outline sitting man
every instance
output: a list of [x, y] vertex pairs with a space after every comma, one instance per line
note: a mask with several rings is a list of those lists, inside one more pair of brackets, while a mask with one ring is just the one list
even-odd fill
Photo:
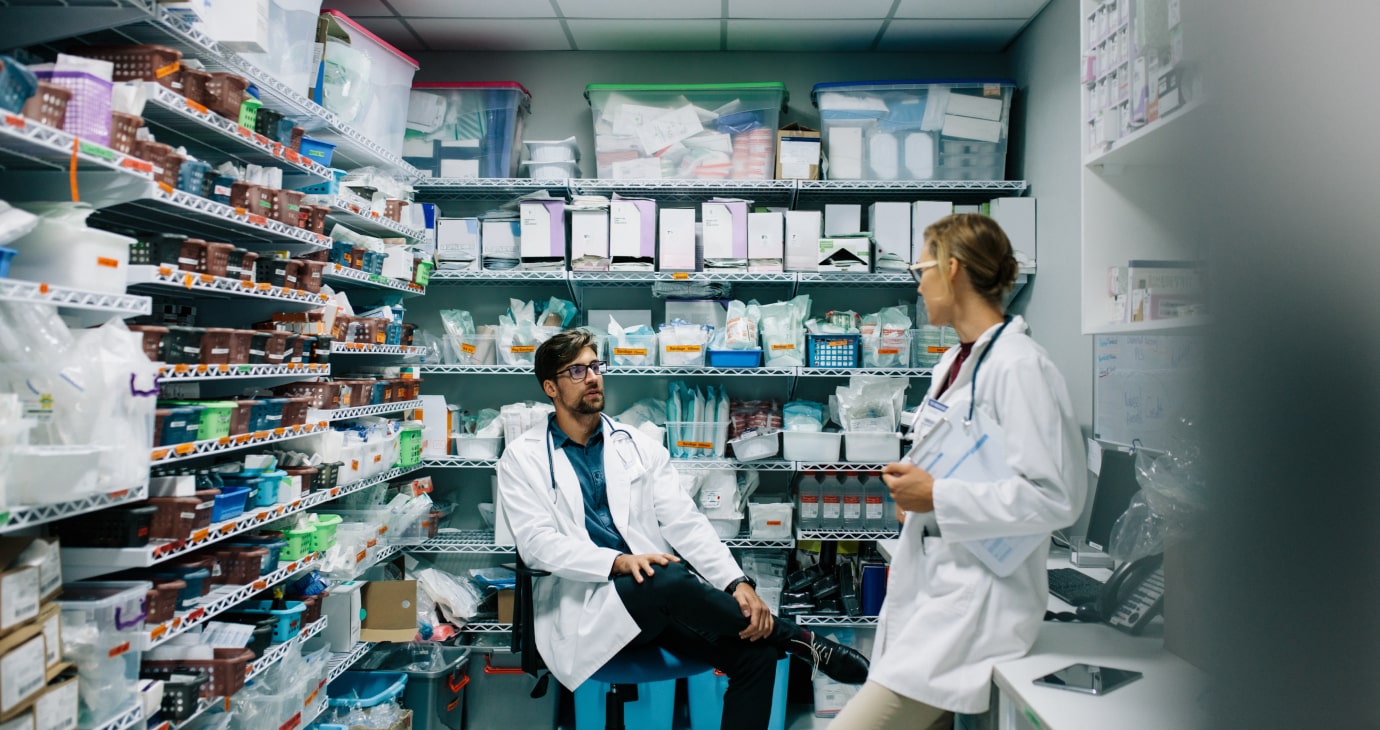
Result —
[[856, 651], [816, 635], [772, 614], [710, 524], [682, 490], [666, 448], [636, 430], [622, 427], [604, 415], [603, 363], [596, 359], [594, 335], [577, 329], [555, 335], [536, 351], [534, 372], [556, 410], [550, 421], [509, 443], [498, 466], [498, 497], [520, 555], [529, 566], [552, 573], [535, 581], [534, 610], [536, 647], [554, 677], [569, 689], [579, 686], [625, 647], [654, 644], [684, 658], [710, 664], [730, 677], [724, 700], [722, 728], [761, 730], [769, 723], [776, 661], [788, 652], [839, 682], [863, 683], [869, 663]]

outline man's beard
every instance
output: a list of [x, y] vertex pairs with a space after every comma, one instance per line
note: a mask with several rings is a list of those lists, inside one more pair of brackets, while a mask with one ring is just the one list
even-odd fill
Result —
[[576, 413], [583, 414], [600, 414], [604, 409], [604, 396], [600, 394], [596, 405], [588, 400], [582, 395], [575, 405], [571, 410]]

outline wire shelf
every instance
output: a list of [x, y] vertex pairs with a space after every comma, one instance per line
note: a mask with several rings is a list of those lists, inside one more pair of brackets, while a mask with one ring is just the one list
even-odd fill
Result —
[[249, 379], [322, 377], [331, 375], [331, 368], [330, 364], [306, 363], [290, 363], [279, 365], [262, 364], [252, 365], [219, 365], [191, 364], [159, 365], [159, 376], [160, 382], [218, 381], [222, 380]]
[[493, 531], [481, 530], [467, 530], [458, 532], [442, 533], [421, 544], [404, 548], [405, 552], [412, 554], [495, 554], [506, 555], [515, 553], [515, 546], [494, 544], [495, 536]]
[[286, 581], [297, 573], [313, 568], [321, 557], [320, 553], [313, 553], [291, 562], [247, 585], [241, 586], [219, 586], [201, 599], [201, 605], [179, 613], [172, 619], [138, 633], [134, 643], [139, 650], [146, 651], [156, 647], [206, 622], [251, 598], [256, 594]]
[[302, 437], [326, 428], [325, 423], [276, 428], [272, 430], [186, 443], [173, 446], [162, 446], [153, 448], [151, 457], [154, 465], [161, 465], [206, 456], [225, 453]]
[[683, 367], [668, 366], [611, 366], [605, 372], [609, 375], [656, 376], [682, 377], [701, 376], [736, 377], [791, 377], [795, 375], [795, 368], [772, 368], [768, 367], [750, 368]]
[[571, 179], [569, 183], [571, 192], [576, 194], [610, 196], [615, 193], [628, 197], [645, 197], [668, 203], [701, 202], [717, 197], [741, 198], [750, 200], [759, 205], [774, 205], [789, 206], [795, 201], [796, 180], [699, 180], [695, 179], [579, 180]]
[[887, 465], [883, 463], [841, 462], [823, 463], [805, 462], [796, 462], [796, 471], [812, 471], [875, 472], [881, 472]]
[[331, 422], [347, 420], [355, 418], [401, 412], [421, 408], [422, 400], [405, 401], [331, 410], [321, 410], [311, 409], [308, 413], [308, 421], [324, 421]]
[[551, 284], [567, 284], [568, 272], [562, 271], [528, 271], [519, 269], [499, 270], [480, 270], [436, 270], [431, 275], [428, 285], [460, 283], [475, 285], [504, 285], [518, 283]]
[[690, 272], [620, 271], [597, 272], [585, 271], [574, 271], [569, 273], [571, 284], [578, 287], [621, 288], [639, 287], [658, 282], [717, 282], [750, 284], [795, 285], [797, 274], [782, 272], [712, 271]]
[[5, 533], [29, 527], [45, 524], [67, 518], [116, 506], [142, 501], [148, 498], [147, 482], [137, 487], [99, 494], [72, 501], [46, 505], [14, 506], [0, 513], [0, 533]]
[[152, 165], [98, 144], [79, 140], [71, 134], [16, 114], [0, 112], [0, 165], [8, 169], [69, 170], [75, 153], [78, 171], [93, 167], [99, 170], [116, 171], [148, 179], [152, 177]]
[[292, 150], [285, 145], [219, 115], [156, 82], [145, 82], [143, 86], [148, 97], [142, 116], [149, 126], [158, 128], [157, 134], [161, 140], [177, 146], [184, 146], [200, 159], [221, 159], [229, 157], [241, 163], [289, 167], [288, 174], [306, 175], [312, 183], [333, 178], [330, 169]]
[[128, 730], [142, 724], [145, 718], [142, 703], [136, 697], [134, 704], [109, 721], [94, 728], [94, 730]]
[[1011, 197], [1023, 195], [1028, 189], [1028, 183], [1022, 180], [972, 181], [946, 180], [913, 181], [842, 180], [805, 181], [798, 181], [795, 204], [807, 208], [822, 206], [826, 202], [853, 200], [870, 202], [881, 201], [908, 201], [926, 199], [988, 200], [994, 197]]
[[863, 541], [893, 539], [899, 537], [899, 531], [895, 530], [798, 530], [796, 540], [838, 541], [842, 540]]
[[790, 538], [772, 539], [764, 539], [752, 538], [745, 532], [736, 537], [723, 540], [724, 545], [731, 549], [793, 549], [796, 541]]
[[464, 374], [513, 375], [532, 375], [534, 371], [531, 366], [472, 365], [443, 365], [428, 364], [420, 366], [421, 375], [460, 375]]
[[796, 462], [775, 460], [765, 460], [742, 462], [730, 459], [672, 459], [670, 463], [675, 468], [679, 470], [696, 470], [753, 469], [761, 471], [794, 471]]
[[508, 623], [486, 622], [474, 622], [472, 621], [465, 624], [461, 631], [465, 633], [475, 634], [478, 633], [510, 633], [512, 630], [512, 624]]
[[382, 356], [419, 356], [425, 353], [425, 348], [414, 346], [384, 345], [331, 341], [331, 354], [336, 355]]
[[423, 459], [421, 466], [425, 468], [457, 469], [462, 468], [496, 468], [499, 459], [472, 459], [457, 457], [431, 457]]
[[411, 296], [425, 295], [425, 288], [413, 283], [379, 275], [368, 274], [356, 269], [345, 267], [339, 264], [332, 264], [323, 269], [322, 275], [324, 280], [347, 285], [364, 286], [399, 291]]
[[849, 377], [857, 375], [896, 377], [932, 377], [932, 369], [928, 368], [799, 368], [796, 374], [800, 377]]
[[246, 670], [246, 680], [252, 680], [261, 675], [283, 658], [292, 650], [319, 634], [327, 627], [327, 617], [323, 616], [317, 620], [303, 627], [296, 636], [287, 641], [273, 645], [266, 649], [262, 656], [258, 657], [250, 663]]
[[857, 628], [874, 627], [878, 625], [878, 618], [862, 616], [857, 617], [843, 616], [797, 616], [793, 620], [800, 626], [845, 627], [853, 627]]
[[829, 272], [811, 273], [803, 272], [797, 274], [799, 286], [865, 288], [884, 288], [904, 286], [913, 288], [917, 285], [910, 273], [869, 273]]
[[312, 308], [324, 306], [328, 295], [283, 287], [275, 287], [268, 283], [255, 283], [242, 280], [183, 271], [169, 264], [152, 265], [133, 265], [129, 267], [127, 283], [133, 288], [189, 297], [222, 297], [227, 298], [244, 297], [270, 300], [295, 309]]
[[417, 199], [430, 202], [505, 201], [543, 190], [564, 197], [570, 188], [568, 179], [553, 179], [539, 180], [519, 178], [433, 178], [421, 177], [413, 183]]
[[63, 310], [76, 310], [115, 314], [125, 317], [148, 315], [151, 311], [151, 299], [146, 296], [92, 292], [15, 279], [0, 278], [0, 301], [52, 304]]
[[372, 211], [369, 202], [352, 196], [338, 195], [328, 200], [332, 211], [328, 215], [329, 219], [360, 232], [375, 236], [385, 237], [400, 236], [419, 241], [426, 237], [426, 232], [405, 225]]
[[351, 666], [365, 656], [376, 644], [369, 642], [358, 642], [347, 652], [333, 653], [329, 663], [329, 672], [324, 684], [332, 682]]

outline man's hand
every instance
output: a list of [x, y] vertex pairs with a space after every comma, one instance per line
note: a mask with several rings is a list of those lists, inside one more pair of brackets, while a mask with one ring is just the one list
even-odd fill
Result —
[[654, 573], [652, 564], [664, 566], [672, 562], [680, 562], [679, 558], [673, 555], [662, 553], [655, 553], [651, 554], [621, 554], [614, 560], [612, 572], [615, 575], [631, 574], [638, 584], [644, 581], [643, 574], [650, 578]]
[[756, 641], [770, 635], [774, 625], [774, 619], [768, 607], [749, 584], [743, 582], [736, 587], [733, 594], [739, 605], [744, 617], [749, 620], [749, 625], [738, 635], [742, 640]]
[[887, 465], [883, 470], [882, 477], [899, 509], [919, 513], [928, 513], [934, 510], [933, 488], [935, 479], [926, 471], [910, 463], [895, 462]]

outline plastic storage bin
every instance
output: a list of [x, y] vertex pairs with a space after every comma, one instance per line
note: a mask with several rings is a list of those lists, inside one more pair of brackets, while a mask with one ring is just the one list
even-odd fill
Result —
[[246, 668], [255, 655], [252, 650], [233, 648], [216, 648], [213, 660], [192, 660], [186, 659], [150, 661], [144, 662], [142, 671], [146, 677], [164, 678], [173, 674], [189, 674], [206, 673], [210, 680], [200, 687], [200, 697], [231, 697], [243, 687], [246, 677]]
[[403, 693], [408, 681], [408, 674], [400, 672], [374, 672], [348, 671], [343, 673], [327, 687], [328, 704], [332, 707], [373, 707], [398, 697]]
[[[201, 597], [209, 593], [211, 585], [211, 571], [206, 568], [191, 570], [183, 569], [176, 566], [161, 566], [158, 570], [145, 574], [157, 582], [170, 581], [181, 585], [174, 597], [175, 609], [181, 611], [190, 609], [196, 605]], [[159, 619], [149, 618], [148, 622], [159, 622]], [[152, 606], [149, 610], [151, 615], [155, 612]]]
[[674, 459], [705, 459], [722, 458], [728, 438], [729, 422], [668, 422], [666, 424], [669, 451]]
[[855, 368], [859, 366], [861, 336], [857, 334], [806, 334], [807, 366], [814, 368]]
[[947, 350], [959, 344], [956, 332], [952, 328], [927, 325], [923, 325], [919, 329], [911, 331], [911, 340], [914, 352], [912, 361], [916, 367], [925, 367], [932, 368], [936, 366]]
[[155, 411], [155, 429], [154, 444], [158, 446], [167, 446], [193, 442], [197, 440], [200, 421], [200, 409], [191, 407], [175, 407], [171, 408], [160, 408]]
[[485, 83], [418, 83], [413, 85], [408, 106], [407, 128], [404, 141], [404, 160], [433, 176], [452, 178], [512, 178], [518, 176], [518, 145], [522, 137], [525, 119], [530, 110], [531, 94], [520, 84], [513, 82]]
[[161, 714], [167, 719], [175, 723], [180, 723], [190, 718], [198, 710], [201, 687], [209, 682], [209, 676], [202, 674], [180, 674], [175, 678], [169, 673], [168, 678], [163, 680], [163, 694], [160, 707]]
[[243, 513], [248, 499], [252, 490], [248, 487], [224, 487], [215, 498], [212, 514], [212, 521], [216, 523], [237, 517]]
[[734, 458], [739, 461], [750, 461], [770, 458], [776, 456], [780, 451], [781, 436], [779, 431], [773, 431], [768, 433], [754, 433], [734, 439], [728, 442], [733, 450]]
[[250, 585], [262, 575], [262, 566], [269, 552], [265, 547], [227, 547], [217, 552], [221, 573], [220, 577], [223, 584], [245, 586]]
[[69, 89], [46, 81], [39, 81], [36, 91], [24, 104], [21, 111], [22, 116], [56, 129], [63, 129], [67, 106], [72, 94]]
[[[108, 145], [110, 131], [113, 82], [82, 71], [61, 71], [47, 70], [35, 72], [36, 77], [42, 82], [65, 88], [70, 92], [62, 119], [62, 129], [67, 132], [84, 140], [94, 142], [100, 145]], [[40, 94], [44, 89], [40, 83]]]
[[147, 616], [147, 593], [154, 588], [150, 581], [98, 581], [64, 583], [60, 603], [64, 627], [95, 627], [100, 634], [118, 634], [141, 630]]
[[321, 0], [270, 0], [268, 8], [268, 47], [264, 53], [242, 52], [240, 56], [267, 72], [297, 93], [301, 93], [310, 87], [313, 68], [313, 51]]
[[335, 534], [337, 526], [342, 522], [342, 518], [335, 514], [314, 514], [312, 518], [315, 528], [308, 539], [308, 547], [310, 552], [318, 552], [327, 550], [336, 543]]
[[811, 98], [820, 111], [825, 158], [829, 159], [828, 176], [832, 179], [912, 180], [1004, 180], [1010, 106], [1015, 83], [1006, 80], [823, 83], [815, 85]]
[[97, 514], [89, 514], [63, 521], [54, 525], [54, 530], [61, 537], [63, 545], [71, 547], [95, 547], [114, 548], [141, 547], [147, 545], [150, 538], [152, 520], [157, 511], [156, 507], [143, 504], [106, 509]]
[[163, 580], [155, 582], [154, 588], [147, 593], [147, 614], [145, 618], [145, 624], [158, 624], [173, 618], [179, 607], [178, 594], [187, 588], [186, 582], [181, 580]]
[[760, 366], [762, 361], [762, 350], [758, 349], [746, 350], [712, 350], [707, 350], [707, 356], [706, 360], [709, 367], [729, 368], [755, 368]]
[[409, 112], [409, 94], [418, 63], [338, 11], [325, 9], [321, 14], [318, 35], [324, 26], [328, 35], [314, 99], [336, 113], [370, 139], [395, 155], [402, 155], [403, 138]]
[[85, 219], [94, 211], [89, 205], [80, 203], [54, 203], [45, 205], [37, 227], [24, 236], [6, 245], [17, 253], [10, 263], [9, 275], [17, 278], [95, 292], [124, 295], [127, 282], [129, 251], [135, 239], [86, 226]]
[[79, 727], [97, 727], [103, 725], [128, 706], [129, 698], [136, 695], [142, 652], [132, 647], [138, 646], [137, 632], [142, 631], [147, 614], [147, 595], [153, 584], [142, 581], [64, 583], [60, 600], [63, 652], [64, 658], [76, 663], [82, 688]]
[[843, 434], [838, 432], [782, 431], [782, 450], [784, 460], [818, 463], [833, 463], [839, 461]]
[[531, 698], [530, 693], [532, 686], [531, 678], [522, 672], [520, 655], [513, 654], [508, 647], [509, 638], [505, 635], [480, 635], [471, 648], [468, 672], [470, 682], [465, 711], [465, 728], [555, 728], [557, 706], [559, 693], [549, 691], [542, 698]]
[[[775, 163], [775, 138], [779, 116], [789, 97], [784, 84], [779, 82], [759, 83], [687, 85], [644, 85], [594, 84], [587, 86], [585, 94], [593, 109], [598, 178], [605, 179], [668, 178], [711, 179], [773, 179]], [[696, 154], [686, 149], [732, 150], [726, 154]]]
[[36, 91], [38, 81], [34, 74], [25, 66], [10, 56], [0, 55], [0, 108], [13, 113], [19, 113], [25, 103]]
[[[687, 690], [690, 730], [718, 730], [722, 719], [723, 698], [728, 682], [728, 677], [715, 670], [687, 677]], [[786, 656], [777, 663], [773, 691], [771, 716], [765, 730], [784, 730], [787, 705], [787, 694], [790, 658]]]
[[470, 649], [463, 647], [440, 646], [442, 661], [440, 665], [428, 670], [404, 670], [408, 678], [402, 697], [403, 706], [414, 710], [414, 727], [432, 730], [457, 729], [462, 728], [464, 712], [465, 689], [470, 683], [468, 668]]
[[7, 278], [11, 260], [16, 252], [12, 249], [0, 247], [0, 278]]
[[298, 601], [285, 601], [285, 609], [272, 609], [272, 600], [253, 600], [239, 605], [226, 617], [232, 621], [237, 617], [246, 617], [253, 621], [261, 620], [265, 617], [271, 617], [274, 622], [271, 643], [282, 643], [290, 640], [298, 634], [303, 625], [302, 618], [305, 611], [305, 605]]
[[884, 464], [896, 461], [900, 455], [901, 433], [844, 432], [845, 460], [851, 462], [879, 463]]
[[626, 335], [616, 344], [610, 347], [611, 351], [608, 355], [610, 364], [615, 367], [626, 366], [654, 366], [658, 363], [657, 356], [659, 350], [657, 334], [647, 335]]
[[704, 367], [706, 345], [675, 343], [663, 332], [659, 337], [658, 357], [662, 366], [669, 367]]
[[336, 145], [331, 143], [306, 136], [302, 136], [300, 143], [299, 153], [304, 156], [322, 165], [329, 166], [331, 162]]
[[864, 335], [861, 340], [861, 366], [865, 368], [911, 368], [913, 348], [911, 341], [914, 330], [899, 333], [893, 332]]
[[477, 437], [462, 435], [454, 440], [457, 456], [470, 459], [496, 459], [500, 457], [502, 450], [503, 437]]

